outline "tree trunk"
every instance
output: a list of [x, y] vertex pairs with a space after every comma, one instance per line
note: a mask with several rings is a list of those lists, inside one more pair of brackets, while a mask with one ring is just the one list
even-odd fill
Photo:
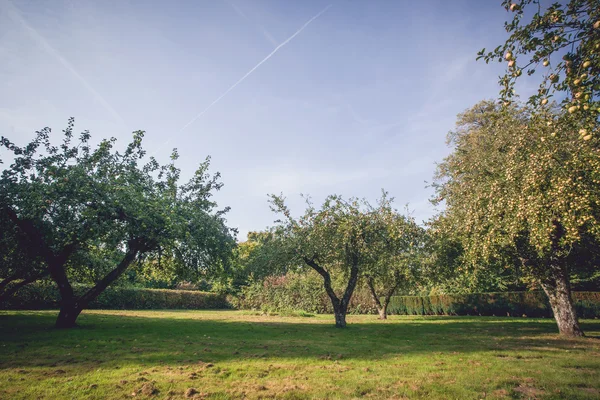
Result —
[[542, 287], [549, 299], [550, 304], [561, 335], [569, 337], [580, 337], [585, 335], [580, 327], [572, 299], [568, 273], [564, 267], [555, 266], [550, 268], [552, 275], [542, 281]]
[[55, 327], [60, 329], [71, 328], [76, 327], [76, 321], [78, 317], [82, 310], [76, 303], [70, 302], [61, 306], [60, 311], [55, 324]]
[[383, 319], [381, 320], [387, 319], [387, 303], [384, 308], [384, 306], [381, 302], [376, 292], [373, 280], [374, 279], [371, 278], [367, 279], [367, 285], [369, 289], [372, 298], [379, 315], [379, 319]]
[[335, 324], [337, 328], [345, 328], [346, 326], [346, 312], [344, 311], [337, 311], [334, 313], [335, 317]]
[[326, 292], [331, 300], [334, 311], [335, 321], [335, 327], [342, 328], [346, 327], [346, 315], [350, 299], [357, 282], [358, 272], [357, 268], [352, 267], [350, 278], [343, 297], [341, 300], [337, 297], [331, 285], [331, 278], [329, 272], [320, 266], [312, 259], [304, 258], [305, 263], [319, 273], [323, 278], [323, 282]]
[[55, 324], [56, 328], [71, 328], [76, 326], [76, 320], [84, 308], [100, 294], [115, 280], [120, 276], [135, 259], [138, 253], [137, 248], [131, 246], [128, 250], [123, 258], [114, 270], [109, 273], [93, 287], [80, 297], [76, 298], [71, 290], [71, 294], [65, 293], [61, 300], [61, 308]]

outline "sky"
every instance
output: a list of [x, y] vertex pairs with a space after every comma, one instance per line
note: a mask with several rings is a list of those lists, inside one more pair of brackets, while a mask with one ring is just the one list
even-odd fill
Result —
[[215, 197], [221, 207], [230, 206], [228, 225], [239, 229], [238, 240], [244, 240], [248, 231], [266, 229], [277, 217], [269, 210], [268, 193], [283, 194], [295, 214], [303, 212], [304, 204], [300, 194], [310, 195], [317, 204], [331, 193], [377, 200], [383, 188], [396, 200], [397, 209], [407, 206], [419, 223], [437, 213], [429, 201], [434, 191], [429, 187], [437, 163], [450, 152], [445, 140], [447, 132], [454, 128], [456, 115], [480, 101], [498, 96], [497, 80], [506, 66], [475, 61], [479, 49], [496, 47], [507, 38], [502, 23], [510, 17], [497, 0], [434, 1], [202, 0], [149, 1], [119, 0], [0, 0], [0, 134], [19, 144], [25, 144], [41, 128], [48, 126], [58, 135], [72, 115], [78, 131], [89, 130], [96, 141], [113, 136], [124, 149], [134, 130], [146, 130], [145, 148], [161, 162], [167, 162], [173, 147], [178, 148], [183, 178], [191, 176], [200, 162], [211, 155], [211, 172], [220, 171], [224, 186]]

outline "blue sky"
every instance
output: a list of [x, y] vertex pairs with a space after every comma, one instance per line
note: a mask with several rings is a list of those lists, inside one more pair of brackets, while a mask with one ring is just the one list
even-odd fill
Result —
[[[212, 155], [212, 170], [221, 172], [225, 186], [217, 196], [219, 204], [233, 207], [228, 217], [229, 225], [239, 228], [242, 240], [248, 231], [263, 229], [275, 220], [267, 202], [267, 193], [283, 193], [296, 213], [303, 209], [300, 193], [310, 194], [317, 203], [331, 193], [375, 199], [384, 187], [396, 200], [399, 209], [408, 204], [418, 221], [429, 218], [435, 211], [428, 201], [432, 193], [424, 181], [430, 181], [436, 165], [449, 151], [445, 143], [446, 133], [454, 127], [456, 114], [483, 99], [497, 96], [497, 78], [505, 66], [474, 61], [481, 47], [493, 48], [505, 39], [503, 21], [509, 17], [498, 1], [264, 1], [236, 0], [190, 1], [76, 0], [34, 1], [0, 0], [0, 134], [24, 144], [36, 130], [49, 125], [56, 133], [65, 127], [68, 117], [75, 116], [77, 130], [89, 130], [96, 139], [115, 136], [123, 147], [136, 129], [145, 130], [147, 151], [166, 163], [172, 147], [178, 147], [183, 174], [188, 177], [207, 155]], [[267, 60], [239, 81], [277, 47], [291, 38]], [[299, 32], [300, 27], [322, 12]]]

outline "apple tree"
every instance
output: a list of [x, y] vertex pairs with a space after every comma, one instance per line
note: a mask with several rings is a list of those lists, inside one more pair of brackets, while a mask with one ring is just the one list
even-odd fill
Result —
[[[3, 219], [10, 222], [16, 231], [15, 236], [24, 238], [28, 242], [27, 251], [29, 257], [41, 261], [43, 268], [57, 285], [60, 295], [60, 310], [56, 325], [62, 328], [73, 327], [80, 312], [107, 287], [121, 276], [130, 265], [142, 257], [150, 255], [173, 254], [189, 270], [199, 271], [211, 268], [221, 268], [228, 263], [229, 254], [235, 243], [231, 230], [225, 226], [224, 211], [215, 211], [216, 205], [211, 199], [213, 192], [221, 187], [218, 174], [212, 176], [208, 174], [209, 160], [204, 161], [188, 183], [179, 185], [180, 171], [175, 167], [176, 151], [170, 164], [161, 165], [153, 158], [143, 164], [142, 131], [134, 132], [133, 140], [123, 152], [114, 150], [116, 139], [103, 140], [93, 150], [90, 144], [90, 134], [84, 131], [73, 145], [73, 120], [71, 119], [59, 147], [51, 144], [49, 128], [39, 131], [34, 139], [24, 147], [18, 146], [5, 137], [1, 139], [2, 146], [12, 156], [13, 162], [0, 176], [0, 210]], [[71, 283], [83, 274], [94, 277], [94, 285], [83, 293], [77, 293]], [[97, 262], [100, 257], [93, 257], [99, 253], [107, 255], [101, 263]], [[113, 260], [112, 265], [107, 265], [106, 259]]]
[[570, 278], [599, 247], [600, 231], [600, 160], [598, 143], [578, 140], [579, 118], [556, 109], [539, 112], [529, 106], [514, 104], [504, 108], [491, 102], [482, 102], [459, 116], [456, 130], [450, 133], [448, 140], [454, 151], [438, 166], [436, 177], [437, 202], [444, 201], [446, 206], [441, 223], [436, 227], [444, 235], [460, 239], [462, 246], [462, 259], [474, 268], [486, 268], [488, 261], [511, 256], [518, 260], [521, 273], [543, 289], [548, 296], [560, 333], [567, 336], [583, 336], [571, 298]]
[[368, 211], [372, 223], [371, 230], [374, 236], [370, 241], [369, 251], [367, 260], [368, 266], [364, 273], [364, 280], [379, 314], [379, 319], [387, 319], [387, 309], [392, 296], [401, 288], [409, 291], [415, 287], [421, 273], [422, 264], [427, 257], [428, 246], [425, 229], [419, 226], [412, 217], [403, 215], [392, 207], [392, 201], [385, 192], [376, 207], [369, 207]]
[[[287, 259], [287, 265], [298, 267], [305, 266], [313, 269], [322, 277], [324, 288], [333, 306], [336, 327], [345, 327], [347, 310], [354, 291], [360, 278], [372, 270], [379, 259], [374, 256], [374, 250], [386, 248], [382, 243], [388, 237], [381, 225], [390, 222], [378, 215], [380, 209], [371, 207], [367, 201], [354, 198], [346, 200], [336, 194], [327, 197], [321, 207], [317, 209], [308, 199], [304, 215], [294, 219], [282, 196], [271, 196], [272, 210], [283, 216], [274, 230], [276, 241], [272, 245], [279, 250], [279, 260]], [[345, 287], [341, 293], [336, 293], [332, 284], [333, 280], [345, 281]], [[385, 199], [380, 202], [386, 210], [389, 205]]]

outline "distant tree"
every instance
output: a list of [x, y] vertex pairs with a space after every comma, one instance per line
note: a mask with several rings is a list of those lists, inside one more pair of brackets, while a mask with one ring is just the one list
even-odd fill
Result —
[[279, 250], [279, 244], [272, 231], [254, 231], [249, 233], [246, 241], [239, 243], [234, 252], [232, 271], [228, 276], [230, 290], [237, 293], [241, 288], [254, 282], [258, 282], [269, 276], [283, 274], [287, 271], [287, 260], [281, 258], [282, 254]]
[[519, 261], [521, 273], [540, 285], [548, 296], [560, 333], [569, 336], [582, 335], [571, 297], [570, 275], [596, 252], [600, 235], [600, 159], [597, 144], [576, 140], [579, 121], [577, 117], [552, 114], [547, 111], [537, 112], [529, 107], [516, 105], [501, 107], [489, 102], [482, 102], [459, 116], [456, 130], [448, 135], [454, 151], [438, 167], [436, 178], [437, 201], [445, 201], [446, 208], [443, 214], [443, 223], [438, 226], [442, 234], [459, 238], [464, 252], [462, 256], [473, 268], [486, 268], [487, 261], [505, 258], [509, 254]]
[[[276, 241], [274, 247], [287, 258], [287, 263], [292, 266], [304, 265], [313, 269], [322, 277], [324, 288], [332, 303], [337, 327], [345, 327], [347, 310], [353, 293], [360, 277], [373, 272], [373, 280], [377, 274], [373, 270], [379, 259], [374, 256], [374, 249], [386, 249], [382, 242], [388, 238], [382, 225], [386, 223], [386, 217], [378, 217], [379, 209], [371, 207], [367, 201], [353, 198], [346, 201], [341, 196], [333, 195], [326, 198], [320, 209], [316, 209], [309, 200], [304, 215], [297, 219], [293, 218], [289, 209], [285, 204], [284, 198], [280, 196], [271, 196], [272, 210], [284, 217], [275, 228]], [[347, 283], [340, 296], [335, 291], [331, 282], [337, 277], [343, 277]], [[383, 200], [384, 207], [390, 206]]]
[[376, 207], [369, 207], [368, 211], [372, 225], [371, 229], [374, 236], [370, 241], [364, 279], [379, 315], [379, 319], [387, 319], [387, 309], [392, 296], [397, 292], [399, 288], [410, 289], [410, 286], [415, 286], [421, 271], [421, 264], [426, 257], [427, 246], [425, 229], [419, 226], [412, 217], [402, 215], [392, 208], [392, 201], [385, 192]]
[[579, 139], [588, 140], [594, 137], [598, 140], [598, 119], [600, 112], [600, 0], [572, 0], [550, 3], [546, 7], [541, 0], [503, 0], [502, 5], [514, 15], [511, 21], [504, 24], [509, 36], [505, 43], [488, 52], [484, 49], [479, 52], [479, 58], [483, 58], [487, 63], [495, 61], [507, 62], [507, 73], [500, 77], [501, 96], [506, 102], [515, 96], [514, 84], [525, 71], [529, 76], [541, 72], [542, 76], [538, 92], [529, 98], [529, 104], [534, 107], [548, 107], [550, 98], [555, 94], [560, 94], [559, 100], [566, 110], [578, 118], [582, 131]]
[[[221, 187], [218, 174], [211, 177], [207, 172], [209, 161], [204, 162], [190, 181], [184, 185], [178, 185], [180, 172], [173, 164], [178, 155], [173, 152], [172, 163], [161, 167], [153, 157], [145, 164], [140, 163], [145, 154], [142, 148], [143, 131], [135, 131], [133, 140], [123, 153], [113, 150], [115, 139], [103, 140], [93, 151], [90, 147], [90, 133], [82, 132], [76, 145], [71, 144], [73, 137], [73, 120], [70, 120], [61, 146], [52, 146], [48, 127], [38, 132], [34, 140], [25, 147], [19, 147], [3, 136], [1, 140], [2, 146], [11, 153], [14, 161], [0, 176], [0, 211], [3, 218], [11, 222], [17, 229], [17, 236], [26, 238], [29, 243], [28, 254], [30, 258], [43, 260], [44, 267], [58, 287], [62, 306], [55, 326], [63, 328], [74, 326], [79, 313], [108, 286], [121, 276], [134, 261], [145, 255], [170, 254], [193, 272], [226, 264], [235, 242], [223, 218], [224, 211], [214, 211], [216, 204], [210, 200], [212, 193]], [[83, 294], [75, 293], [71, 278], [85, 276], [95, 281], [94, 285]]]

